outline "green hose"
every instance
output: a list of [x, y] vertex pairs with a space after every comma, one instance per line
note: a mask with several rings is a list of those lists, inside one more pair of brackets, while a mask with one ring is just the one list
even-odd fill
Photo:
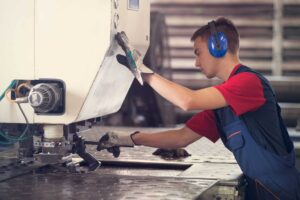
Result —
[[16, 80], [12, 80], [14, 81], [11, 81], [10, 85], [4, 90], [0, 97], [0, 101], [4, 98], [5, 94], [8, 89], [13, 88], [16, 83]]
[[29, 138], [30, 137], [24, 137], [24, 134], [22, 137], [22, 135], [19, 137], [14, 137], [4, 133], [1, 131], [0, 132], [0, 137], [1, 135], [4, 139], [14, 143], [15, 142], [17, 142], [25, 140]]
[[0, 147], [1, 145], [4, 146], [9, 146], [15, 143], [16, 142], [9, 141], [5, 136], [4, 138], [1, 131], [0, 136]]
[[[30, 137], [24, 137], [26, 133], [28, 130], [28, 123], [26, 117], [25, 117], [27, 125], [25, 129], [21, 135], [22, 136], [16, 137], [14, 137], [4, 133], [5, 132], [0, 131], [0, 144], [3, 145], [11, 145], [17, 142], [19, 142], [27, 139]], [[0, 97], [0, 101], [4, 98], [6, 91], [10, 89], [11, 88], [13, 88], [17, 81], [16, 80], [12, 80], [10, 84], [3, 92]], [[19, 103], [18, 105], [23, 115], [25, 115], [20, 107]]]

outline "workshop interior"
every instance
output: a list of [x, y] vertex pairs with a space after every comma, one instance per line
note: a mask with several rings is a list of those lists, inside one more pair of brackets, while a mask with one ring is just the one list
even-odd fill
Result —
[[222, 83], [218, 78], [208, 79], [195, 67], [193, 47], [190, 37], [195, 30], [219, 16], [229, 17], [238, 28], [241, 40], [240, 47], [240, 55], [242, 62], [266, 76], [274, 89], [281, 108], [281, 113], [295, 148], [296, 156], [296, 167], [300, 171], [300, 0], [85, 0], [0, 0], [0, 161], [0, 199], [178, 199], [244, 199], [245, 186], [242, 172], [230, 151], [226, 149], [220, 140], [215, 144], [204, 138], [182, 149], [168, 150], [139, 146], [132, 148], [121, 147], [120, 157], [115, 157], [108, 152], [96, 150], [99, 140], [106, 132], [118, 130], [128, 132], [143, 131], [154, 132], [182, 127], [187, 120], [200, 111], [184, 111], [165, 100], [141, 79], [139, 72], [131, 66], [129, 70], [117, 61], [116, 56], [130, 52], [127, 42], [138, 50], [143, 59], [144, 64], [163, 77], [195, 90]]

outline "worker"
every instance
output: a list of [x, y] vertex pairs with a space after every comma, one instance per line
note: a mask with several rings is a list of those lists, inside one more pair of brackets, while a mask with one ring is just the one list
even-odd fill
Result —
[[[148, 84], [159, 94], [167, 100], [185, 111], [194, 110], [203, 110], [186, 122], [185, 126], [178, 130], [173, 130], [155, 133], [148, 133], [140, 132], [128, 133], [110, 132], [105, 134], [100, 140], [98, 150], [109, 149], [107, 150], [114, 153], [122, 146], [142, 145], [152, 147], [170, 149], [185, 147], [204, 136], [215, 143], [220, 137], [226, 148], [231, 151], [244, 174], [247, 182], [246, 199], [300, 199], [300, 183], [297, 171], [295, 167], [295, 156], [293, 144], [282, 119], [276, 97], [268, 80], [261, 74], [242, 64], [239, 58], [239, 34], [235, 26], [229, 19], [221, 17], [200, 28], [192, 35], [191, 40], [194, 44], [195, 64], [208, 79], [216, 77], [222, 80], [222, 84], [198, 90], [192, 90], [165, 79], [142, 64], [142, 58], [135, 58], [136, 65], [142, 73], [143, 80]], [[117, 59], [126, 66], [126, 57], [119, 55]]]

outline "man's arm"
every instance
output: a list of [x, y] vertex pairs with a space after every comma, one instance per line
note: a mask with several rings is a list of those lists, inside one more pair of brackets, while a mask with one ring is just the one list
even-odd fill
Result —
[[[215, 88], [211, 87], [194, 91], [183, 86], [177, 84], [164, 78], [157, 74], [156, 74], [150, 69], [143, 64], [138, 54], [135, 63], [144, 80], [157, 92], [163, 97], [175, 105], [179, 107], [184, 110], [209, 110], [224, 107], [228, 105], [222, 94]], [[128, 63], [127, 60], [129, 59], [122, 55], [118, 55], [117, 58], [118, 62], [128, 67]], [[133, 72], [133, 73], [138, 80], [140, 78]]]
[[153, 74], [151, 75], [144, 75], [145, 81], [157, 92], [166, 99], [175, 105], [186, 111], [189, 110], [210, 110], [219, 108], [224, 107], [228, 105], [225, 99], [221, 93], [217, 89], [213, 87], [197, 90], [192, 90], [175, 83], [164, 78], [157, 74]]
[[132, 136], [133, 142], [137, 145], [142, 145], [151, 147], [169, 149], [173, 149], [185, 147], [190, 144], [201, 138], [202, 136], [196, 133], [186, 126], [182, 128], [177, 130], [172, 130], [150, 134], [148, 133], [143, 133], [141, 132]]
[[101, 137], [98, 143], [97, 150], [100, 151], [106, 148], [110, 152], [116, 157], [118, 157], [120, 153], [120, 147], [132, 147], [136, 144], [137, 145], [142, 145], [152, 147], [167, 149], [174, 149], [184, 147], [188, 145], [201, 138], [202, 136], [196, 133], [187, 127], [184, 127], [178, 130], [172, 130], [163, 132], [153, 133], [152, 134], [148, 133], [137, 132], [133, 133], [111, 132], [106, 133], [105, 135]]

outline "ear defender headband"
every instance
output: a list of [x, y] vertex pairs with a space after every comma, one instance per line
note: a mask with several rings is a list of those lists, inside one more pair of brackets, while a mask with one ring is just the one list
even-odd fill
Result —
[[216, 58], [220, 58], [224, 56], [226, 53], [228, 49], [228, 40], [226, 35], [222, 32], [218, 32], [215, 23], [215, 21], [212, 21], [208, 23], [208, 25], [210, 29], [210, 35], [208, 41], [208, 48], [211, 55]]

